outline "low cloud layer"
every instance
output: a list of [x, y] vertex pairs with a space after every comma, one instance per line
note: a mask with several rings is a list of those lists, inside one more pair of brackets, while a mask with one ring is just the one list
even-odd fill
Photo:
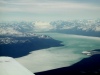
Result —
[[[28, 19], [26, 17], [30, 17], [28, 18], [32, 19], [40, 19], [49, 20], [53, 19], [53, 20], [58, 18], [62, 19], [79, 18], [99, 18], [100, 16], [99, 17], [100, 9], [100, 5], [97, 3], [100, 1], [96, 0], [94, 3], [94, 0], [89, 1], [91, 0], [84, 1], [80, 0], [49, 0], [51, 1], [47, 0], [16, 0], [18, 1], [14, 0], [1, 0], [0, 3], [0, 16], [2, 16], [2, 19], [9, 18], [10, 18], [11, 15], [12, 19], [12, 20], [19, 17], [19, 18], [26, 19]], [[27, 16], [25, 17], [23, 17], [25, 16]]]

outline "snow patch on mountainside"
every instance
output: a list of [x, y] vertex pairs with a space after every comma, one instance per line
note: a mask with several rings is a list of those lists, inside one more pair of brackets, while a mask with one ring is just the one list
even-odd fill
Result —
[[0, 28], [0, 32], [1, 36], [3, 34], [12, 34], [10, 35], [15, 34], [22, 34], [22, 33], [10, 27], [6, 28]]
[[43, 31], [47, 31], [52, 29], [53, 28], [52, 24], [51, 26], [49, 22], [47, 22], [37, 21], [36, 23], [35, 21], [34, 28], [36, 32]]
[[100, 26], [99, 26], [95, 28], [95, 31], [100, 31]]

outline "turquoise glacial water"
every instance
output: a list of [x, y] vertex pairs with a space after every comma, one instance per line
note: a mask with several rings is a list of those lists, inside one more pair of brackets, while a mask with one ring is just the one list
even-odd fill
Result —
[[67, 50], [68, 49], [72, 49], [76, 51], [77, 52], [81, 52], [85, 50], [89, 50], [100, 49], [100, 38], [98, 37], [92, 37], [86, 36], [74, 35], [66, 34], [52, 33], [48, 33], [45, 35], [48, 35], [54, 38], [54, 39], [62, 41], [65, 46], [61, 47]]
[[62, 44], [64, 44], [64, 46], [56, 47], [52, 47], [47, 49], [43, 49], [31, 52], [29, 55], [19, 58], [15, 59], [18, 61], [23, 65], [33, 72], [37, 72], [44, 71], [57, 68], [69, 66], [78, 62], [84, 58], [90, 57], [89, 56], [82, 54], [82, 51], [94, 50], [95, 49], [100, 49], [100, 38], [98, 37], [91, 37], [87, 36], [73, 35], [68, 34], [54, 33], [36, 33], [39, 34], [43, 34], [48, 35], [57, 40], [62, 41]]

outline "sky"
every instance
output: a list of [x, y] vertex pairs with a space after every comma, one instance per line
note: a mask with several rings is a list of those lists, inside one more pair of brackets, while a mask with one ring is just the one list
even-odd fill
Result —
[[0, 21], [19, 21], [23, 20], [28, 21], [40, 20], [45, 21], [62, 20], [79, 19], [95, 19], [100, 18], [100, 0], [0, 0]]

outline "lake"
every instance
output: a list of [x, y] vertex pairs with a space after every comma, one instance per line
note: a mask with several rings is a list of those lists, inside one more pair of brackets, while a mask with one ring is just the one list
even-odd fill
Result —
[[45, 49], [37, 50], [38, 51], [33, 51], [28, 55], [23, 57], [17, 58], [16, 59], [16, 60], [27, 68], [31, 71], [33, 72], [37, 72], [49, 70], [53, 69], [58, 68], [69, 66], [73, 64], [78, 62], [84, 58], [90, 57], [89, 56], [82, 54], [82, 51], [94, 50], [95, 49], [100, 49], [100, 38], [98, 37], [83, 36], [79, 35], [61, 34], [63, 33], [35, 33], [38, 34], [43, 34], [48, 35], [57, 40], [62, 41], [62, 44], [64, 44], [64, 46], [57, 47], [53, 47]]

